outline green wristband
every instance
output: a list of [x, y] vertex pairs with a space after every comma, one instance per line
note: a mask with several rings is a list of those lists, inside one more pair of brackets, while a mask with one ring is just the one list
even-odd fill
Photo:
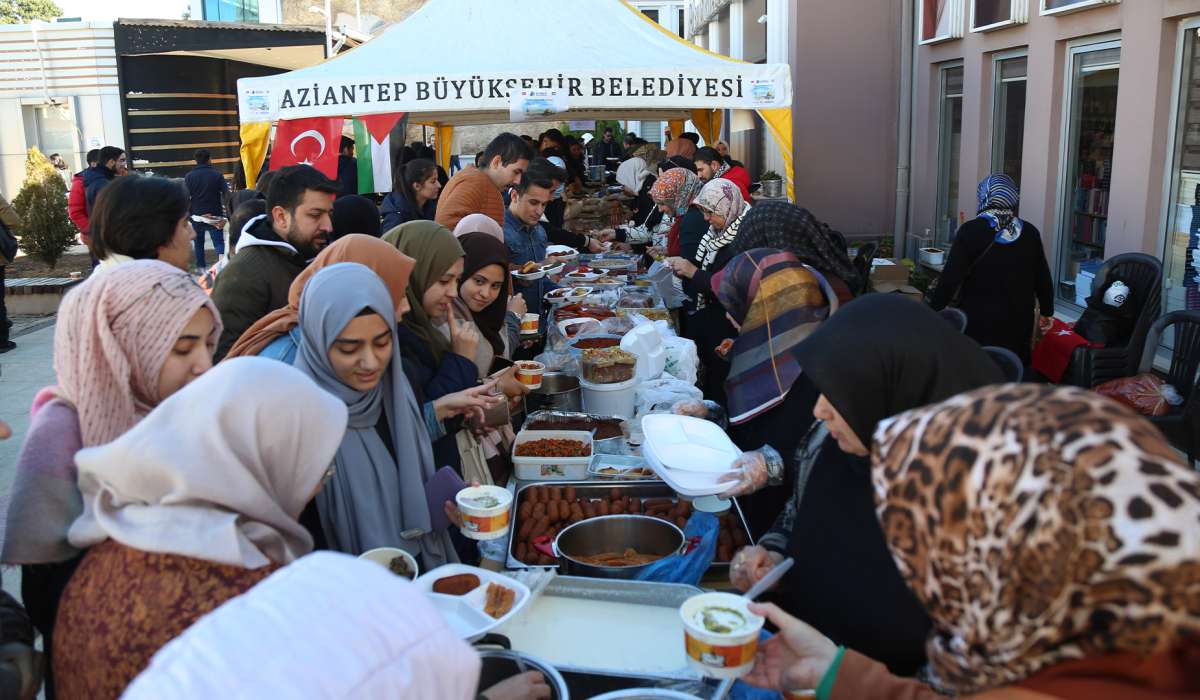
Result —
[[832, 694], [838, 671], [846, 649], [844, 646], [839, 646], [833, 660], [821, 680], [816, 689], [816, 696], [818, 700], [828, 700]]

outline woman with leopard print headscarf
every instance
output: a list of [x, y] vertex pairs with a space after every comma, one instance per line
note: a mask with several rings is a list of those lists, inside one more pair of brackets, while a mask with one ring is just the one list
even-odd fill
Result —
[[[900, 571], [935, 624], [927, 644], [932, 684], [958, 695], [981, 693], [990, 698], [1063, 698], [1069, 700], [1200, 698], [1200, 476], [1185, 466], [1154, 426], [1125, 408], [1085, 389], [1012, 384], [985, 388], [882, 421], [873, 436], [872, 477], [879, 521]], [[747, 680], [759, 685], [818, 688], [818, 698], [902, 698], [922, 700], [942, 697], [916, 681], [895, 678], [865, 656], [840, 648], [808, 626], [767, 605], [761, 610], [779, 625], [783, 633], [760, 647], [760, 664]]]

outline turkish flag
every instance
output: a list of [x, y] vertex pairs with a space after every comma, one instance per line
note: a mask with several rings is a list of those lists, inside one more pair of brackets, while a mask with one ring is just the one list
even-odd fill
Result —
[[275, 170], [287, 166], [301, 164], [311, 165], [332, 179], [336, 179], [340, 141], [342, 134], [343, 117], [330, 117], [289, 120], [281, 120], [277, 123], [275, 139], [271, 157], [270, 169]]

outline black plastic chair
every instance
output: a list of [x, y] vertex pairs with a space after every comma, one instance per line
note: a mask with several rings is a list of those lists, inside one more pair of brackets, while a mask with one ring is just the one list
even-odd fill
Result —
[[938, 312], [940, 316], [954, 327], [961, 333], [965, 333], [968, 322], [968, 318], [965, 312], [960, 309], [952, 307], [947, 307]]
[[1164, 434], [1172, 444], [1185, 452], [1190, 464], [1194, 465], [1200, 448], [1200, 377], [1196, 376], [1200, 364], [1200, 310], [1171, 312], [1156, 321], [1149, 330], [1138, 370], [1138, 374], [1151, 372], [1156, 352], [1167, 329], [1172, 328], [1174, 332], [1174, 345], [1165, 381], [1176, 389], [1185, 401], [1181, 406], [1174, 407], [1166, 416], [1149, 418]]
[[1022, 382], [1024, 377], [1024, 366], [1020, 358], [1012, 351], [1006, 348], [994, 346], [984, 346], [983, 349], [1001, 369], [1005, 375], [1007, 382], [1014, 383]]
[[1111, 258], [1098, 269], [1093, 282], [1093, 289], [1103, 289], [1111, 280], [1120, 279], [1134, 291], [1134, 301], [1141, 305], [1130, 339], [1126, 345], [1119, 347], [1097, 348], [1080, 347], [1075, 350], [1061, 383], [1086, 388], [1090, 388], [1113, 379], [1132, 376], [1137, 373], [1138, 364], [1141, 360], [1149, 329], [1158, 317], [1161, 309], [1162, 265], [1158, 259], [1142, 253], [1126, 253]]

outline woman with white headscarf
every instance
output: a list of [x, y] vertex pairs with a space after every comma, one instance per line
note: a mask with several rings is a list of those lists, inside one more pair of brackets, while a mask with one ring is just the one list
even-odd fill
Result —
[[69, 542], [77, 548], [90, 548], [61, 598], [53, 642], [57, 693], [64, 698], [116, 698], [159, 648], [224, 601], [242, 593], [280, 567], [311, 551], [312, 540], [297, 518], [326, 475], [346, 427], [347, 408], [292, 367], [262, 358], [238, 358], [219, 365], [161, 403], [133, 428], [107, 445], [82, 449], [76, 456], [85, 512], [70, 527]]

